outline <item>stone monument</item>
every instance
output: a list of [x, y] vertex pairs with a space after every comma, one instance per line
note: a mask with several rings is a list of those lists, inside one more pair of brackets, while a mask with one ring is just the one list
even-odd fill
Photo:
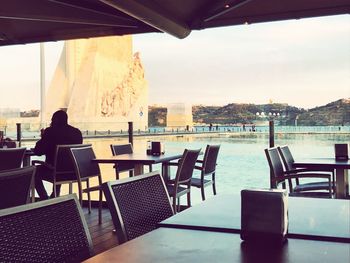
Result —
[[118, 130], [127, 128], [127, 122], [133, 121], [135, 129], [145, 129], [148, 125], [148, 85], [144, 76], [144, 72], [139, 53], [133, 54], [132, 41], [132, 36], [119, 36], [117, 37], [106, 37], [66, 41], [46, 97], [46, 106], [45, 119], [48, 124], [53, 112], [59, 109], [66, 109], [69, 116], [69, 122], [83, 130]]

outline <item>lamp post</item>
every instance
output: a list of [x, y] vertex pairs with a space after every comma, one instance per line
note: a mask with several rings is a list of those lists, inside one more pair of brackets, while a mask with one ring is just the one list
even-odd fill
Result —
[[269, 112], [266, 114], [263, 112], [256, 112], [256, 116], [260, 118], [266, 118], [269, 122], [269, 146], [270, 148], [275, 146], [274, 137], [274, 127], [275, 119], [282, 117], [280, 116], [282, 115], [278, 112]]

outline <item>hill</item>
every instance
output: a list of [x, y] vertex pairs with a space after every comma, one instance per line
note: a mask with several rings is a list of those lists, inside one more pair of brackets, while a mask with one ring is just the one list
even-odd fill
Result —
[[[293, 106], [278, 103], [266, 104], [243, 104], [233, 103], [223, 106], [209, 106], [197, 105], [192, 107], [193, 117], [194, 123], [199, 124], [210, 124], [210, 123], [222, 125], [243, 124], [255, 123], [261, 121], [267, 120], [269, 113], [276, 115], [276, 120], [282, 125], [295, 125], [296, 121], [300, 125], [304, 126], [327, 125], [350, 125], [350, 99], [341, 99], [325, 105], [307, 110]], [[166, 126], [166, 117], [167, 109], [164, 107], [149, 106], [149, 126]]]

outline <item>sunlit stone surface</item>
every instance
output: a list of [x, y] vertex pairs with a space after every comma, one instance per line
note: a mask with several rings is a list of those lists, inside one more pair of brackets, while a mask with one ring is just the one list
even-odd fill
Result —
[[131, 35], [121, 37], [108, 37], [67, 41], [64, 47], [52, 81], [47, 93], [45, 119], [49, 122], [53, 112], [60, 108], [67, 109], [70, 123], [82, 129], [113, 130], [126, 129], [128, 121], [133, 121], [135, 129], [145, 129], [148, 123], [148, 85], [144, 75], [144, 70], [138, 53], [133, 54], [132, 41]]

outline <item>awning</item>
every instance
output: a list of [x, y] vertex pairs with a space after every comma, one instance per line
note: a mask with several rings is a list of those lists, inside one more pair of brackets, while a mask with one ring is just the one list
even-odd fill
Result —
[[291, 19], [298, 19], [310, 17], [344, 14], [350, 14], [350, 0], [237, 0], [233, 1], [195, 0], [1, 0], [0, 7], [0, 45], [9, 45], [64, 40], [70, 39], [155, 32], [166, 32], [178, 38], [184, 38], [189, 35], [192, 30], [199, 30], [207, 28], [257, 23]]

